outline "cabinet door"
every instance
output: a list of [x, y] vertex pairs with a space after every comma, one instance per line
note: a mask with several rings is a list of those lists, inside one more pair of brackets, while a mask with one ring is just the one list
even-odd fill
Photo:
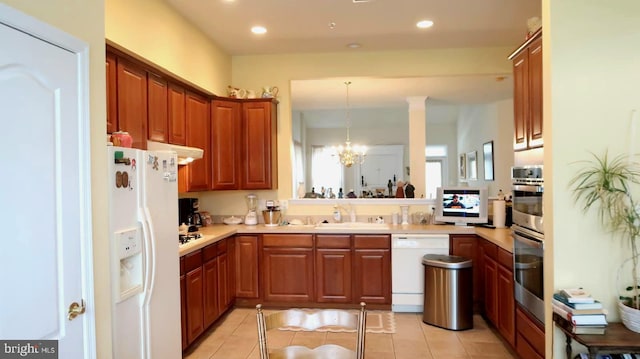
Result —
[[186, 274], [187, 322], [187, 338], [189, 345], [204, 331], [203, 312], [203, 292], [204, 288], [203, 279], [203, 270], [201, 266], [195, 269], [190, 271]]
[[188, 169], [188, 191], [204, 191], [210, 189], [210, 180], [211, 176], [210, 167], [210, 127], [209, 102], [203, 97], [194, 93], [188, 92], [186, 96], [186, 116], [187, 144], [188, 146], [200, 148], [204, 150], [203, 159], [195, 161], [187, 165]]
[[477, 257], [478, 252], [477, 237], [474, 235], [450, 235], [450, 246], [452, 255], [461, 256], [472, 260], [473, 284], [473, 293], [474, 311], [478, 311], [482, 303], [482, 292], [480, 289], [480, 282], [481, 270], [478, 264]]
[[118, 109], [117, 96], [117, 59], [115, 55], [107, 52], [106, 57], [106, 86], [107, 114], [106, 118], [107, 126], [107, 133], [112, 133], [118, 131], [117, 113]]
[[497, 326], [498, 322], [497, 305], [497, 262], [492, 258], [486, 255], [484, 257], [484, 302], [485, 314], [492, 323]]
[[212, 324], [219, 316], [218, 295], [218, 289], [219, 285], [218, 276], [219, 264], [217, 258], [213, 258], [204, 263], [203, 268], [203, 273], [204, 287], [203, 291], [204, 295], [203, 300], [204, 303], [203, 314], [204, 329]]
[[515, 347], [515, 311], [514, 288], [513, 272], [501, 265], [498, 265], [497, 270], [497, 295], [498, 321], [497, 325], [498, 329], [504, 338], [510, 343], [512, 347]]
[[148, 139], [153, 141], [166, 143], [168, 140], [168, 84], [166, 80], [160, 76], [149, 72], [147, 84], [148, 100]]
[[218, 303], [219, 313], [221, 314], [231, 307], [233, 297], [229, 291], [229, 283], [228, 285], [230, 271], [229, 266], [230, 263], [228, 254], [225, 248], [225, 251], [220, 253], [218, 257]]
[[289, 302], [314, 302], [314, 273], [313, 248], [289, 248], [275, 247], [275, 248], [263, 248], [263, 263], [264, 269], [263, 273], [264, 295], [264, 301]]
[[529, 44], [528, 57], [529, 104], [529, 110], [530, 118], [528, 134], [529, 137], [528, 142], [528, 148], [539, 147], [543, 145], [543, 118], [542, 69], [542, 39], [541, 37]]
[[187, 318], [186, 295], [186, 276], [181, 274], [180, 278], [180, 282], [181, 304], [181, 323], [182, 343], [182, 347], [183, 351], [188, 345], [187, 330]]
[[186, 94], [184, 88], [170, 82], [168, 90], [168, 140], [170, 144], [187, 145], [186, 132], [186, 100], [185, 102]]
[[241, 108], [241, 103], [229, 100], [213, 100], [211, 106], [211, 124], [212, 180], [212, 189], [217, 190], [231, 190], [240, 188], [240, 173], [242, 157], [241, 144], [242, 119]]
[[233, 307], [235, 300], [235, 282], [236, 278], [235, 273], [235, 237], [231, 237], [226, 239], [227, 245], [227, 266], [228, 270], [227, 275], [227, 290], [229, 303], [228, 304], [228, 308]]
[[271, 100], [257, 101], [244, 102], [242, 106], [243, 110], [243, 162], [241, 189], [273, 189], [277, 188], [277, 125], [276, 104]]
[[243, 298], [259, 298], [258, 275], [259, 264], [258, 261], [258, 236], [237, 235], [235, 239], [235, 291], [236, 297]]
[[133, 148], [142, 149], [146, 149], [147, 129], [147, 74], [144, 69], [125, 60], [119, 58], [117, 64], [117, 76], [118, 124], [119, 130], [128, 132], [133, 137]]
[[319, 248], [316, 251], [316, 284], [317, 302], [324, 303], [351, 303], [352, 299], [351, 270], [352, 263], [351, 256], [351, 249]]
[[355, 260], [353, 281], [354, 287], [354, 299], [358, 302], [363, 301], [367, 303], [391, 304], [391, 276], [390, 269], [391, 257], [389, 249], [356, 249], [354, 252], [354, 262]]
[[527, 123], [529, 119], [529, 106], [528, 55], [527, 51], [523, 51], [513, 59], [514, 85], [514, 150], [519, 150], [526, 149], [528, 145], [527, 140]]

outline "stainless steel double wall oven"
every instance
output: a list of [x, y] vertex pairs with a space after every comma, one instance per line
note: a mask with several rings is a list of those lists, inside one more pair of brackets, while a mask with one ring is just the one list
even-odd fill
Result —
[[512, 182], [513, 218], [512, 233], [514, 240], [513, 248], [515, 287], [515, 298], [517, 302], [544, 324], [543, 266], [544, 260], [543, 198], [544, 187], [542, 166], [512, 167]]

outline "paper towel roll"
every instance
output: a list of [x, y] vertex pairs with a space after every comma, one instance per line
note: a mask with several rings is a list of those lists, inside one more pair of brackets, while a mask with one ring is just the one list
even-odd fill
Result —
[[497, 228], [505, 228], [506, 212], [506, 202], [503, 200], [493, 200], [493, 225]]

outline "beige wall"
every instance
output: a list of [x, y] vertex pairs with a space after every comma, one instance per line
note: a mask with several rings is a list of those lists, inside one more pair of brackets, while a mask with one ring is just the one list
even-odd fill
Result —
[[[545, 217], [546, 249], [552, 265], [545, 267], [547, 279], [544, 292], [549, 300], [553, 289], [582, 286], [604, 303], [609, 311], [608, 321], [616, 321], [619, 317], [616, 307], [616, 271], [620, 262], [627, 256], [628, 249], [621, 249], [621, 241], [614, 240], [599, 227], [594, 213], [583, 214], [573, 202], [567, 183], [581, 165], [574, 162], [589, 159], [589, 151], [600, 155], [607, 149], [611, 155], [628, 153], [631, 136], [638, 138], [638, 132], [629, 133], [630, 111], [640, 109], [640, 99], [638, 95], [640, 50], [635, 44], [640, 43], [640, 2], [633, 0], [615, 0], [604, 5], [600, 2], [576, 0], [543, 0], [543, 24], [544, 113]], [[563, 357], [564, 338], [556, 333], [553, 347], [554, 357]], [[551, 313], [547, 310], [548, 320]], [[636, 145], [634, 153], [639, 151]]]
[[31, 0], [3, 0], [7, 5], [29, 14], [82, 40], [89, 44], [90, 66], [90, 104], [91, 160], [93, 227], [94, 273], [95, 306], [90, 309], [95, 312], [97, 341], [97, 358], [111, 358], [110, 294], [109, 269], [108, 257], [99, 254], [108, 252], [106, 205], [106, 158], [104, 150], [106, 145], [105, 128], [106, 128], [105, 79], [104, 26], [104, 1], [86, 1], [64, 0], [49, 1]]
[[231, 58], [223, 52], [206, 36], [174, 11], [166, 2], [159, 0], [105, 0], [105, 32], [106, 38], [182, 78], [218, 95], [226, 95], [226, 89], [230, 82], [231, 70]]

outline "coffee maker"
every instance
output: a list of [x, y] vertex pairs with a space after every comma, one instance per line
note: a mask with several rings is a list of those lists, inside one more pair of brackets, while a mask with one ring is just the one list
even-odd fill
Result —
[[202, 226], [202, 218], [199, 212], [199, 202], [197, 198], [179, 198], [179, 221], [178, 225], [184, 224], [189, 227], [188, 232], [196, 232], [198, 228]]

